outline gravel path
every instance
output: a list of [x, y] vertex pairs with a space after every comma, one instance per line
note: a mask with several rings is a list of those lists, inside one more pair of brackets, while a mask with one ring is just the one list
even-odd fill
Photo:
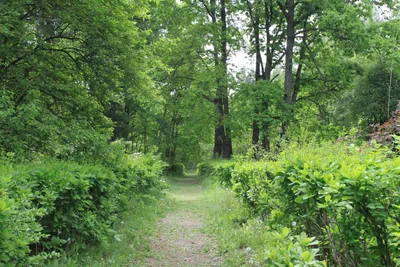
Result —
[[202, 195], [202, 187], [199, 183], [197, 177], [183, 177], [176, 180], [176, 184], [168, 195], [171, 199], [175, 206], [158, 223], [157, 229], [152, 241], [153, 256], [147, 259], [145, 266], [166, 267], [193, 266], [220, 266], [223, 260], [217, 255], [215, 242], [201, 231], [205, 224], [201, 210], [197, 204], [201, 201]]

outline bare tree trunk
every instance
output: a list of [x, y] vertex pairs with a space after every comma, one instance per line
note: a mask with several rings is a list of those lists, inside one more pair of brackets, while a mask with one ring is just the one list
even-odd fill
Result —
[[[252, 8], [252, 7], [249, 1], [247, 1], [249, 13], [252, 13], [251, 18], [253, 26], [256, 57], [256, 63], [255, 80], [256, 82], [261, 79], [262, 79], [263, 75], [263, 73], [262, 66], [263, 68], [261, 53], [260, 39], [259, 32], [259, 28], [260, 20], [259, 13], [256, 6], [255, 6], [254, 10], [254, 14]], [[259, 144], [260, 134], [260, 128], [257, 120], [255, 119], [254, 118], [252, 126], [253, 130], [252, 137], [252, 144], [257, 148]], [[260, 111], [259, 107], [255, 107], [255, 113], [258, 117], [260, 115]], [[256, 149], [254, 152], [254, 157], [256, 157], [257, 151]], [[257, 3], [253, 4], [257, 6]]]
[[[286, 39], [285, 62], [284, 89], [285, 89], [285, 100], [286, 104], [290, 106], [292, 104], [293, 82], [293, 56], [295, 41], [295, 22], [294, 18], [295, 14], [295, 0], [286, 0], [286, 6], [280, 5], [281, 10], [285, 16], [287, 25], [286, 32]], [[287, 133], [288, 121], [283, 121], [281, 127], [281, 140], [287, 140]]]
[[295, 10], [294, 0], [287, 0], [287, 10], [285, 13], [287, 24], [287, 30], [286, 28], [287, 36], [286, 48], [285, 59], [285, 72], [284, 79], [285, 97], [286, 103], [290, 105], [292, 101], [293, 79], [293, 53], [295, 42], [295, 31], [294, 8]]
[[[232, 154], [232, 147], [231, 132], [230, 128], [225, 125], [225, 120], [229, 115], [228, 83], [227, 80], [227, 59], [228, 55], [227, 48], [227, 31], [226, 8], [226, 4], [225, 0], [220, 0], [220, 12], [221, 34], [220, 44], [214, 43], [214, 55], [215, 67], [218, 73], [216, 82], [217, 86], [216, 98], [214, 100], [214, 104], [216, 105], [217, 115], [217, 126], [215, 127], [214, 142], [214, 158], [219, 157], [229, 159]], [[216, 0], [210, 0], [212, 11], [212, 22], [216, 25], [217, 21], [216, 6]], [[219, 59], [219, 53], [218, 48], [220, 45], [221, 59]]]
[[[273, 7], [271, 1], [264, 1], [264, 6], [262, 0], [259, 0], [254, 3], [254, 10], [248, 0], [247, 2], [248, 10], [251, 17], [253, 27], [256, 56], [256, 65], [255, 78], [256, 82], [260, 80], [271, 81], [272, 64], [273, 56], [272, 40], [270, 32]], [[270, 142], [268, 136], [269, 125], [262, 120], [259, 123], [258, 120], [254, 120], [252, 127], [253, 128], [252, 141], [252, 145], [259, 145], [260, 135], [262, 140], [261, 147], [270, 152]], [[261, 54], [260, 27], [260, 15], [262, 6], [263, 8], [263, 13], [265, 17], [265, 36], [266, 58], [265, 67], [264, 67]], [[256, 108], [255, 113], [257, 116], [261, 116], [268, 111], [268, 99], [262, 99], [262, 106]]]
[[[223, 110], [224, 112], [223, 117], [226, 119], [229, 115], [228, 81], [227, 80], [228, 73], [227, 68], [227, 61], [228, 57], [227, 46], [227, 29], [226, 8], [226, 4], [225, 0], [220, 0], [221, 6], [221, 24], [222, 22], [221, 29], [221, 46], [222, 56], [221, 60], [223, 71], [223, 82], [221, 86], [221, 91], [223, 91]], [[226, 159], [230, 158], [233, 152], [232, 146], [231, 131], [229, 126], [224, 125], [225, 128], [224, 131], [223, 150], [222, 157]]]

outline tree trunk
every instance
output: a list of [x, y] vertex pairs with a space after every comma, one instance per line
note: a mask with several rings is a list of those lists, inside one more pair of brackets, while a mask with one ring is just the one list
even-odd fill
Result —
[[[227, 78], [228, 74], [227, 65], [228, 54], [227, 49], [227, 29], [226, 8], [226, 4], [225, 0], [221, 0], [221, 24], [222, 22], [221, 29], [221, 43], [222, 59], [221, 59], [223, 71], [223, 81], [222, 85], [223, 97], [223, 104], [224, 118], [229, 117], [229, 109], [228, 86], [228, 82]], [[231, 156], [233, 151], [232, 146], [231, 131], [229, 127], [225, 125], [224, 134], [223, 148], [223, 152], [222, 157], [228, 160]]]
[[[287, 24], [286, 32], [287, 36], [286, 40], [285, 63], [284, 88], [285, 90], [285, 100], [286, 104], [290, 106], [292, 104], [293, 82], [293, 56], [295, 41], [295, 22], [294, 18], [295, 12], [295, 5], [294, 0], [287, 0], [286, 5], [287, 10], [281, 6], [282, 12], [284, 12]], [[281, 127], [281, 139], [287, 140], [287, 133], [288, 121], [283, 121]]]
[[214, 138], [214, 143], [213, 158], [217, 158], [221, 157], [224, 149], [224, 144], [225, 130], [223, 124], [223, 110], [222, 99], [220, 98], [216, 98], [214, 102], [216, 102], [217, 122], [217, 126], [215, 127]]
[[[260, 79], [262, 78], [262, 61], [260, 44], [259, 31], [259, 25], [260, 21], [259, 14], [256, 6], [254, 9], [254, 15], [251, 16], [252, 18], [253, 29], [254, 33], [254, 38], [256, 55], [256, 59], [255, 80], [256, 82]], [[252, 133], [252, 145], [255, 146], [256, 150], [254, 152], [254, 157], [256, 158], [257, 151], [259, 143], [260, 131], [259, 124], [258, 126], [258, 122], [255, 118], [253, 121], [252, 128], [253, 132]], [[249, 13], [253, 14], [252, 9], [252, 7], [249, 1], [247, 1], [249, 12]], [[255, 115], [259, 117], [260, 113], [259, 107], [255, 107]]]
[[[229, 115], [228, 83], [227, 80], [227, 32], [226, 9], [226, 4], [225, 0], [220, 0], [220, 11], [221, 33], [221, 39], [220, 46], [221, 58], [219, 61], [218, 52], [218, 45], [214, 44], [214, 56], [215, 66], [218, 73], [217, 80], [216, 79], [217, 87], [216, 98], [213, 100], [216, 106], [218, 119], [217, 120], [217, 126], [215, 127], [214, 146], [214, 158], [221, 157], [228, 160], [232, 154], [232, 147], [231, 132], [230, 128], [225, 125], [225, 120]], [[213, 23], [217, 23], [216, 17], [216, 4], [215, 0], [211, 0], [210, 2], [212, 6], [212, 19]]]
[[290, 106], [292, 98], [293, 82], [293, 53], [295, 42], [295, 30], [294, 11], [295, 7], [294, 0], [287, 0], [287, 10], [286, 14], [287, 28], [287, 40], [286, 44], [285, 63], [285, 72], [284, 79], [285, 97], [286, 103]]
[[295, 81], [293, 86], [293, 90], [291, 103], [296, 103], [297, 101], [298, 95], [300, 91], [300, 84], [303, 65], [302, 61], [304, 60], [306, 55], [307, 37], [308, 37], [307, 32], [307, 25], [308, 15], [304, 21], [303, 31], [304, 31], [302, 39], [302, 41], [300, 49], [300, 53], [299, 62], [295, 77]]
[[[252, 21], [254, 34], [254, 39], [256, 55], [256, 67], [255, 78], [256, 82], [260, 80], [270, 81], [271, 77], [273, 55], [272, 40], [270, 32], [271, 24], [272, 11], [272, 7], [273, 6], [269, 7], [269, 1], [264, 2], [265, 30], [265, 35], [266, 39], [265, 43], [266, 49], [266, 62], [264, 67], [262, 60], [261, 52], [260, 29], [260, 14], [261, 10], [258, 9], [262, 7], [262, 1], [259, 1], [254, 4], [254, 12], [252, 12], [252, 8], [250, 3], [247, 1], [249, 12], [253, 13], [252, 17]], [[266, 150], [270, 152], [270, 142], [268, 137], [268, 133], [269, 125], [262, 120], [259, 124], [257, 120], [253, 120], [253, 125], [252, 144], [256, 146], [260, 144], [259, 143], [261, 134], [262, 138], [261, 147]], [[257, 116], [261, 116], [268, 111], [268, 99], [262, 99], [262, 106], [256, 108], [255, 113]], [[255, 157], [257, 152], [255, 151]]]

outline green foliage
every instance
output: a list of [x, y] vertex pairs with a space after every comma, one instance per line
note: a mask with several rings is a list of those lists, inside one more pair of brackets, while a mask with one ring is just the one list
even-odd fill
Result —
[[184, 174], [185, 167], [182, 163], [176, 162], [171, 164], [166, 168], [165, 172], [167, 175], [178, 176], [183, 176]]
[[[363, 126], [367, 126], [374, 123], [382, 123], [387, 121], [389, 114], [396, 110], [398, 100], [400, 96], [400, 81], [399, 76], [391, 72], [390, 68], [385, 67], [386, 65], [382, 63], [372, 65], [367, 70], [364, 77], [360, 79], [351, 96], [352, 101], [348, 103], [353, 119], [357, 121], [360, 120], [363, 122]], [[390, 101], [388, 104], [389, 98], [389, 89], [390, 91]]]
[[280, 232], [275, 232], [273, 240], [277, 247], [266, 251], [265, 255], [268, 266], [303, 266], [307, 266], [320, 267], [327, 266], [325, 262], [317, 260], [319, 256], [319, 250], [320, 249], [316, 248], [319, 242], [313, 238], [307, 237], [305, 233], [295, 236], [290, 236], [290, 228], [285, 228]]
[[155, 229], [160, 215], [164, 214], [169, 207], [169, 203], [165, 198], [163, 193], [154, 192], [150, 195], [144, 196], [134, 195], [128, 204], [127, 210], [119, 215], [113, 226], [114, 232], [107, 245], [97, 246], [90, 246], [83, 250], [78, 250], [73, 247], [62, 253], [60, 257], [48, 261], [40, 266], [56, 267], [67, 266], [73, 267], [86, 266], [121, 266], [132, 265], [133, 262], [139, 265], [140, 260], [148, 256], [151, 245], [151, 240], [149, 237]]
[[[143, 70], [145, 65], [144, 52], [145, 33], [138, 28], [134, 20], [145, 18], [147, 11], [147, 1], [136, 1], [134, 6], [125, 1], [111, 5], [102, 3], [96, 0], [66, 2], [60, 1], [21, 1], [1, 1], [0, 6], [0, 82], [1, 86], [0, 105], [0, 145], [3, 149], [17, 153], [22, 157], [27, 152], [38, 152], [53, 156], [90, 155], [98, 145], [99, 138], [108, 140], [112, 133], [112, 123], [104, 114], [111, 102], [117, 101], [122, 94], [133, 93], [135, 88], [145, 80], [145, 74], [138, 70]], [[141, 92], [147, 91], [143, 85]]]
[[117, 175], [119, 174], [125, 179], [124, 183], [127, 195], [135, 193], [143, 194], [147, 193], [152, 190], [161, 190], [166, 188], [166, 184], [162, 177], [164, 169], [167, 165], [156, 156], [151, 155], [125, 155], [124, 159], [117, 165], [114, 171]]
[[[276, 128], [277, 125], [288, 118], [288, 108], [285, 104], [283, 98], [283, 91], [279, 83], [261, 80], [251, 84], [244, 82], [240, 85], [232, 100], [233, 105], [232, 118], [232, 124], [235, 129], [245, 130], [241, 128], [252, 124], [254, 120], [261, 130], [262, 137], [265, 135], [270, 136], [271, 134], [270, 128]], [[237, 132], [240, 136], [240, 131]]]
[[32, 203], [34, 207], [37, 207], [45, 210], [46, 214], [40, 218], [39, 222], [43, 228], [43, 232], [49, 237], [40, 241], [39, 250], [46, 250], [55, 247], [59, 247], [68, 242], [75, 243], [79, 246], [84, 244], [101, 242], [106, 239], [108, 230], [115, 219], [117, 213], [120, 209], [119, 194], [122, 189], [120, 181], [111, 170], [105, 168], [100, 166], [82, 165], [66, 162], [47, 162], [43, 163], [33, 164], [23, 167], [16, 167], [19, 169], [12, 174], [13, 182], [10, 191], [13, 192], [13, 185], [17, 186], [26, 185], [33, 194]]
[[319, 248], [324, 247], [322, 257], [332, 264], [339, 264], [343, 262], [351, 262], [371, 266], [381, 265], [394, 266], [399, 254], [398, 245], [399, 220], [397, 215], [400, 199], [398, 191], [399, 183], [397, 177], [400, 164], [399, 158], [392, 158], [384, 151], [364, 151], [353, 146], [347, 147], [339, 144], [335, 145], [326, 145], [319, 147], [311, 147], [293, 150], [288, 149], [277, 162], [242, 163], [236, 165], [231, 174], [234, 191], [252, 210], [256, 214], [262, 217], [272, 228], [289, 227], [296, 233], [304, 232], [309, 236], [315, 236], [320, 242]]
[[107, 244], [109, 235], [116, 235], [111, 227], [117, 218], [118, 214], [127, 208], [127, 204], [130, 198], [139, 196], [165, 188], [165, 184], [161, 177], [165, 164], [156, 157], [150, 155], [142, 156], [125, 155], [111, 166], [107, 167], [98, 165], [80, 164], [72, 162], [48, 160], [25, 165], [19, 164], [4, 164], [0, 170], [0, 238], [0, 263], [7, 265], [25, 265], [29, 263], [40, 262], [54, 254], [50, 253], [72, 245], [76, 249], [84, 248], [89, 244]]
[[29, 257], [30, 252], [29, 245], [47, 237], [47, 235], [42, 232], [43, 228], [37, 221], [37, 218], [42, 216], [46, 213], [44, 209], [34, 207], [32, 203], [32, 192], [23, 185], [14, 188], [15, 192], [14, 196], [10, 196], [9, 189], [11, 181], [11, 166], [3, 166], [0, 167], [0, 253], [0, 266], [20, 266], [32, 264], [44, 258], [44, 255], [33, 257]]
[[200, 162], [202, 163], [198, 163], [197, 166], [196, 171], [197, 169], [197, 174], [200, 176], [210, 176], [212, 174], [214, 170], [214, 166], [208, 162]]
[[231, 181], [232, 177], [231, 176], [232, 170], [235, 166], [235, 164], [233, 163], [226, 163], [224, 164], [219, 164], [214, 167], [213, 175], [215, 175], [218, 179], [219, 184], [223, 187], [227, 188], [231, 188], [232, 187], [232, 183]]
[[325, 266], [323, 261], [321, 261], [320, 256], [315, 238], [309, 238], [304, 234], [296, 235], [287, 228], [283, 229], [272, 230], [269, 225], [258, 218], [249, 218], [250, 215], [248, 207], [236, 199], [231, 191], [223, 189], [219, 187], [210, 187], [204, 200], [209, 219], [209, 225], [206, 230], [217, 239], [218, 247], [221, 254], [225, 255], [225, 266]]
[[[98, 242], [105, 244], [118, 212], [125, 209], [131, 197], [166, 188], [161, 176], [166, 165], [157, 157], [142, 154], [126, 155], [126, 151], [148, 154], [156, 151], [168, 162], [179, 162], [169, 166], [165, 172], [183, 176], [185, 165], [190, 166], [211, 156], [215, 125], [222, 144], [230, 146], [232, 137], [242, 143], [234, 144], [243, 155], [250, 151], [251, 157], [276, 159], [275, 151], [282, 151], [288, 144], [282, 137], [304, 144], [335, 139], [348, 127], [385, 122], [400, 96], [398, 4], [393, 1], [292, 0], [260, 1], [155, 1], [151, 0], [117, 1], [6, 0], [0, 2], [0, 151], [12, 152], [19, 163], [4, 162], [0, 170], [0, 264], [30, 265], [52, 255], [48, 253], [32, 256], [31, 252], [58, 250], [73, 243], [78, 247]], [[325, 147], [283, 153], [277, 161], [219, 164], [201, 163], [196, 167], [199, 175], [208, 176], [214, 173], [222, 187], [231, 187], [253, 213], [262, 218], [276, 231], [289, 226], [294, 234], [284, 240], [289, 251], [276, 252], [284, 258], [269, 254], [270, 264], [290, 264], [286, 260], [295, 254], [292, 264], [303, 265], [314, 257], [326, 258], [331, 265], [355, 262], [367, 265], [382, 264], [391, 266], [399, 257], [398, 183], [396, 179], [399, 162], [392, 154], [374, 153], [366, 155], [347, 148]], [[234, 53], [240, 48], [257, 57], [256, 78], [236, 73], [238, 81], [231, 77], [226, 48]], [[398, 144], [398, 113], [386, 123], [370, 136], [380, 143]], [[302, 231], [322, 242], [311, 246], [322, 248], [318, 256], [304, 245]], [[384, 3], [389, 17], [382, 21], [372, 15]], [[250, 47], [241, 41], [244, 28], [251, 37]], [[21, 164], [38, 157], [40, 163]], [[243, 19], [239, 28], [235, 22], [237, 18]], [[225, 14], [229, 18], [225, 26]]]

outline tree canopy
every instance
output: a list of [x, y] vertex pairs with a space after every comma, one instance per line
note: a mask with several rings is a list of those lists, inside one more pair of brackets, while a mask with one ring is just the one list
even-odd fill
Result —
[[[208, 157], [228, 158], [247, 149], [274, 151], [281, 147], [282, 141], [299, 140], [313, 136], [317, 138], [338, 138], [355, 127], [365, 128], [370, 124], [384, 122], [396, 108], [399, 97], [399, 7], [397, 1], [326, 1], [268, 0], [134, 1], [101, 2], [96, 0], [66, 1], [1, 1], [0, 6], [0, 78], [1, 82], [0, 145], [2, 150], [23, 155], [38, 153], [64, 158], [100, 153], [110, 141], [123, 142], [131, 152], [159, 152], [169, 162], [179, 161], [190, 164]], [[243, 61], [243, 70], [231, 67], [239, 52], [246, 52], [252, 65]]]

